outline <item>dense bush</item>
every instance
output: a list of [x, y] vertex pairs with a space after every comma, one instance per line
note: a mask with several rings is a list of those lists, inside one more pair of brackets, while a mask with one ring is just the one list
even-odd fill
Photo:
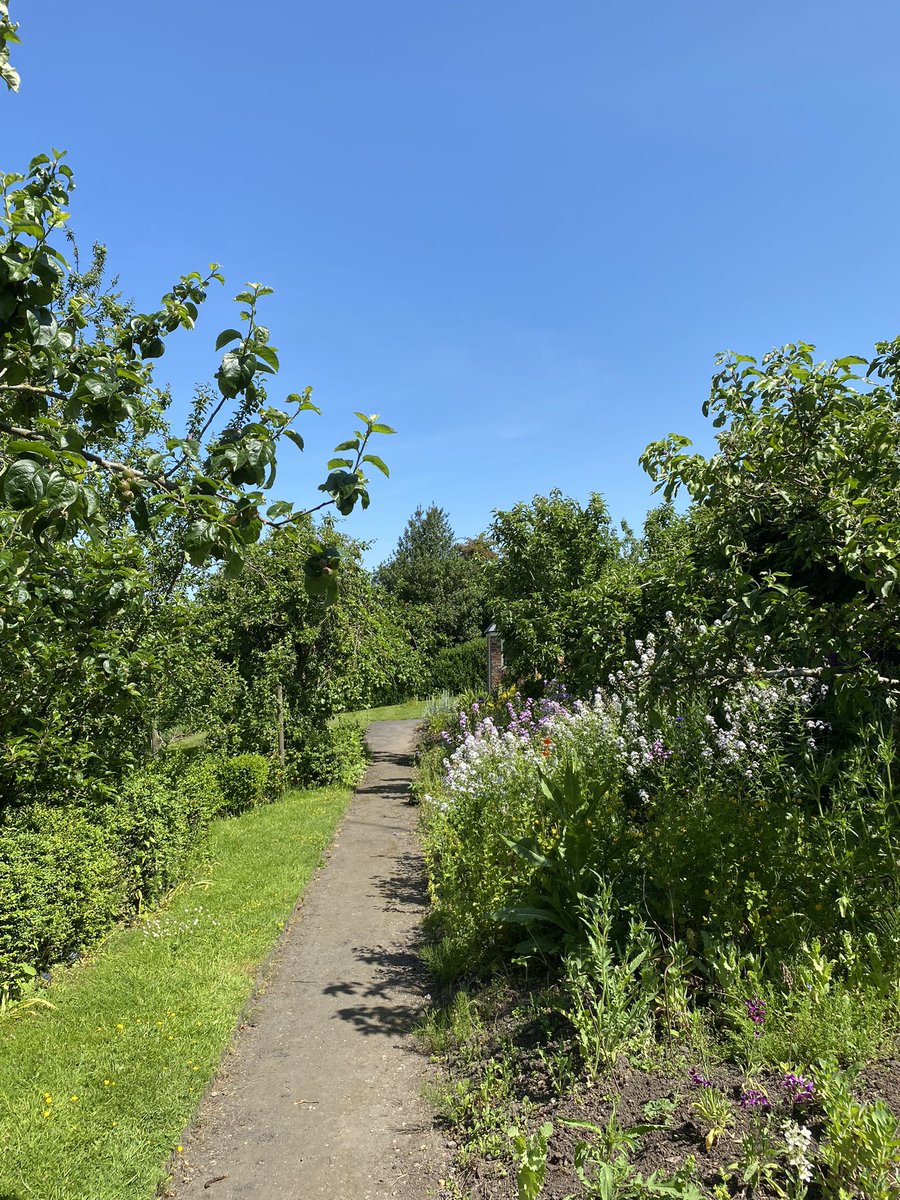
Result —
[[227, 804], [220, 778], [222, 758], [195, 752], [177, 751], [157, 760], [154, 766], [156, 770], [164, 773], [171, 787], [183, 795], [185, 804], [192, 810], [202, 814], [208, 820], [223, 814]]
[[352, 786], [357, 782], [365, 768], [366, 758], [364, 735], [358, 725], [350, 721], [336, 720], [324, 726], [316, 727], [295, 726], [289, 730], [287, 764], [288, 780], [293, 786], [308, 787], [331, 785]]
[[0, 985], [9, 978], [15, 978], [22, 963], [38, 967], [73, 956], [85, 945], [100, 936], [124, 908], [128, 889], [113, 836], [78, 812], [35, 806], [20, 812], [16, 824], [0, 827]]
[[432, 656], [430, 668], [430, 690], [434, 692], [447, 691], [454, 695], [486, 686], [487, 662], [486, 639], [476, 638], [461, 644], [442, 648]]
[[156, 899], [180, 881], [188, 865], [200, 852], [203, 834], [210, 817], [207, 794], [192, 787], [183, 788], [163, 774], [152, 770], [143, 770], [128, 780], [116, 801], [101, 810], [100, 818], [111, 837], [120, 861], [130, 903], [139, 908]]
[[263, 799], [266, 789], [269, 771], [269, 763], [267, 759], [257, 754], [244, 754], [228, 759], [220, 760], [216, 765], [217, 776], [222, 795], [222, 805], [219, 811], [222, 815], [238, 813], [258, 803]]
[[[463, 716], [456, 737], [444, 732], [450, 751], [442, 778], [430, 777], [437, 794], [428, 806], [428, 843], [435, 897], [447, 928], [477, 944], [500, 931], [496, 908], [521, 903], [535, 879], [542, 888], [555, 861], [572, 868], [574, 838], [585, 870], [613, 882], [621, 906], [639, 904], [656, 923], [699, 946], [704, 939], [728, 940], [778, 963], [802, 942], [816, 938], [833, 954], [844, 948], [847, 937], [864, 937], [884, 955], [897, 956], [892, 918], [899, 902], [900, 820], [895, 792], [896, 750], [888, 724], [870, 727], [867, 742], [850, 754], [832, 746], [832, 731], [816, 712], [822, 687], [792, 680], [736, 683], [728, 695], [695, 694], [667, 699], [654, 693], [655, 642], [640, 645], [641, 660], [624, 668], [589, 702], [525, 702], [505, 727], [483, 710]], [[546, 862], [538, 869], [534, 855], [516, 852], [509, 844], [527, 836]], [[570, 886], [567, 902], [573, 906], [588, 883], [585, 875]], [[567, 789], [562, 779], [573, 769], [576, 782]]]
[[10, 814], [0, 829], [0, 991], [19, 975], [21, 966], [42, 968], [71, 956], [101, 936], [116, 920], [155, 901], [178, 884], [203, 857], [207, 827], [213, 818], [239, 812], [261, 801], [269, 788], [269, 762], [258, 755], [245, 755], [232, 759], [197, 756], [184, 750], [161, 756], [151, 766], [133, 774], [114, 796], [92, 807], [28, 805]]
[[[724, 357], [707, 406], [720, 430], [718, 451], [706, 460], [674, 436], [649, 448], [644, 462], [670, 498], [683, 486], [694, 502], [683, 516], [666, 506], [650, 517], [642, 539], [612, 537], [599, 503], [592, 519], [557, 495], [497, 516], [499, 609], [513, 665], [537, 697], [471, 705], [454, 723], [429, 727], [419, 786], [435, 918], [444, 936], [437, 960], [457, 968], [516, 950], [558, 963], [567, 1009], [587, 1072], [611, 1064], [633, 1036], [647, 1046], [661, 1002], [699, 1054], [709, 1017], [727, 1051], [750, 1065], [816, 1057], [865, 1058], [885, 1047], [900, 1027], [900, 798], [897, 792], [900, 535], [897, 398], [900, 387], [900, 343], [881, 344], [866, 381], [853, 374], [859, 359], [814, 365], [810, 346], [788, 347], [762, 360]], [[539, 678], [555, 664], [583, 698], [541, 695]], [[644, 997], [631, 1012], [628, 992]]]

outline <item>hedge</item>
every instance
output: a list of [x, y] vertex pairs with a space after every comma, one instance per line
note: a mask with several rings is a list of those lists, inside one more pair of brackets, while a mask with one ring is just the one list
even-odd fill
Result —
[[152, 903], [178, 884], [203, 855], [207, 827], [214, 817], [240, 812], [264, 800], [269, 779], [269, 763], [263, 756], [248, 754], [221, 760], [179, 754], [162, 757], [127, 780], [116, 797], [94, 809], [34, 804], [10, 814], [0, 829], [0, 997], [14, 993], [16, 982], [32, 972], [74, 957], [108, 930], [115, 921]]

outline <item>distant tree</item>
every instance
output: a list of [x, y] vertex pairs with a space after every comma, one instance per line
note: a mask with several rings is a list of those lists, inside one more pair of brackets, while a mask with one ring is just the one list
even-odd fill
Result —
[[386, 590], [408, 605], [421, 607], [427, 616], [434, 644], [438, 646], [458, 644], [480, 635], [485, 615], [485, 562], [491, 551], [483, 539], [472, 539], [462, 544], [458, 543], [446, 512], [432, 503], [426, 510], [419, 506], [409, 520], [393, 554], [376, 572], [376, 579]]
[[489, 570], [491, 611], [503, 634], [506, 663], [513, 674], [525, 678], [537, 672], [545, 677], [562, 675], [583, 691], [597, 684], [606, 665], [619, 655], [637, 592], [633, 555], [624, 553], [623, 541], [611, 526], [607, 507], [599, 494], [593, 494], [585, 507], [555, 489], [546, 497], [536, 495], [530, 504], [521, 502], [508, 511], [497, 511], [491, 530], [497, 555]]

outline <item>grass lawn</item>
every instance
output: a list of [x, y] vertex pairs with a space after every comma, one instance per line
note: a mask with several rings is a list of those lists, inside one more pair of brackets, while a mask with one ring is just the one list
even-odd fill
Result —
[[333, 719], [350, 720], [356, 723], [364, 730], [370, 723], [375, 721], [409, 719], [420, 719], [424, 714], [426, 700], [415, 700], [402, 704], [344, 713]]
[[144, 915], [134, 926], [116, 931], [88, 960], [59, 972], [43, 997], [53, 1005], [14, 1009], [0, 1020], [0, 1200], [152, 1200], [171, 1155], [178, 1153], [179, 1139], [222, 1055], [261, 961], [271, 948], [317, 865], [350, 798], [347, 790], [291, 791], [281, 801], [214, 824], [210, 864], [200, 877], [176, 890], [166, 907]]

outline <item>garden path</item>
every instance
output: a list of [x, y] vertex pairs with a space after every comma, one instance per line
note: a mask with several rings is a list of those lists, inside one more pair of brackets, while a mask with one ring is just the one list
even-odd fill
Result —
[[424, 1007], [427, 984], [416, 953], [426, 901], [424, 874], [415, 832], [417, 810], [408, 797], [416, 721], [394, 721], [369, 725], [370, 765], [331, 847], [326, 864], [312, 884], [278, 945], [265, 984], [246, 1013], [232, 1045], [189, 1130], [167, 1195], [183, 1200], [372, 1200], [424, 1200], [435, 1193], [442, 1152], [420, 1089], [428, 1065], [416, 1048], [410, 1028]]

